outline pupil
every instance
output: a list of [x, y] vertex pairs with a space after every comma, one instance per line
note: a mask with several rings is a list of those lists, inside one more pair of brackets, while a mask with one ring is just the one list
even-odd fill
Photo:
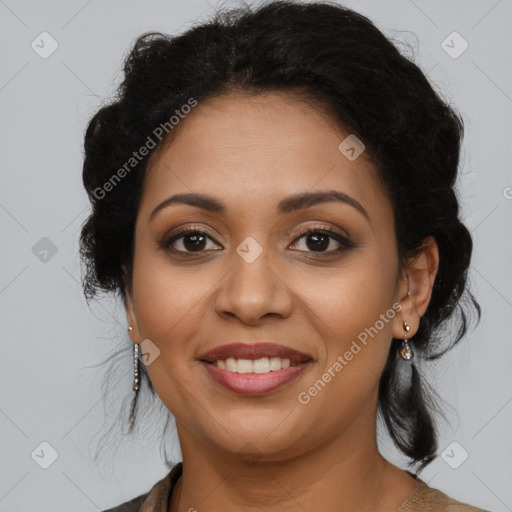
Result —
[[[188, 251], [190, 248], [194, 249], [198, 249], [201, 243], [205, 243], [204, 242], [204, 236], [195, 234], [191, 235], [189, 235], [184, 238], [184, 244]], [[190, 240], [194, 240], [190, 246], [191, 247], [188, 246], [187, 241], [192, 241]]]
[[[308, 243], [308, 248], [321, 249], [325, 249], [328, 245], [328, 238], [326, 235], [320, 234], [316, 234], [314, 235], [310, 235], [309, 239], [315, 239], [317, 242], [316, 242], [310, 247]], [[317, 244], [319, 238], [322, 238], [324, 243], [322, 245], [322, 240], [319, 244], [318, 242]], [[326, 239], [327, 241], [327, 246], [325, 243]]]

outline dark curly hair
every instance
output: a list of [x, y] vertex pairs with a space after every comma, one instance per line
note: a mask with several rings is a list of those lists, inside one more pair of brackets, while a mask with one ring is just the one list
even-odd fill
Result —
[[[419, 359], [434, 360], [458, 343], [467, 331], [472, 310], [481, 318], [480, 306], [468, 289], [468, 272], [472, 251], [472, 237], [459, 218], [456, 184], [464, 125], [460, 115], [440, 97], [419, 67], [401, 52], [368, 18], [334, 2], [302, 3], [281, 0], [216, 12], [208, 22], [192, 27], [178, 37], [155, 32], [139, 36], [124, 63], [124, 78], [114, 99], [95, 114], [86, 130], [83, 182], [92, 205], [92, 212], [82, 227], [80, 242], [84, 293], [88, 301], [100, 292], [116, 292], [123, 300], [131, 284], [135, 222], [149, 158], [173, 135], [172, 131], [144, 156], [139, 158], [133, 171], [122, 173], [122, 179], [112, 182], [112, 178], [149, 139], [150, 135], [193, 97], [197, 103], [235, 90], [254, 94], [279, 91], [297, 96], [318, 108], [323, 108], [344, 130], [364, 141], [367, 153], [377, 167], [382, 185], [393, 204], [397, 247], [400, 269], [423, 248], [426, 237], [433, 236], [438, 244], [440, 260], [430, 303], [412, 340]], [[434, 459], [437, 449], [437, 430], [431, 413], [437, 407], [425, 379], [421, 379], [416, 364], [408, 365], [407, 386], [403, 386], [404, 370], [397, 355], [401, 339], [393, 339], [379, 387], [379, 412], [396, 446], [421, 470]], [[142, 381], [155, 393], [144, 367], [140, 365]], [[130, 420], [133, 429], [137, 397], [135, 393]], [[457, 324], [455, 332], [447, 328], [448, 320]]]

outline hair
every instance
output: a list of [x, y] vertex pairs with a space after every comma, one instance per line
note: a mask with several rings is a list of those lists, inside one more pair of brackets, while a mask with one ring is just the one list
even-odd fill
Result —
[[[172, 131], [136, 163], [136, 171], [127, 173], [105, 193], [106, 185], [148, 140], [159, 126], [169, 125], [169, 118], [192, 98], [199, 102], [235, 91], [256, 95], [268, 92], [280, 92], [297, 97], [328, 112], [338, 125], [364, 142], [367, 154], [378, 169], [378, 176], [393, 206], [399, 269], [424, 248], [426, 237], [433, 236], [438, 246], [440, 259], [430, 302], [412, 342], [417, 356], [409, 365], [408, 385], [404, 385], [404, 367], [398, 354], [401, 340], [393, 338], [389, 354], [379, 385], [378, 410], [396, 447], [422, 469], [436, 457], [437, 429], [431, 412], [435, 407], [431, 394], [416, 365], [417, 359], [428, 361], [439, 358], [465, 336], [472, 311], [481, 316], [480, 306], [469, 290], [467, 275], [473, 247], [471, 235], [460, 219], [456, 185], [464, 124], [461, 117], [435, 90], [419, 67], [401, 52], [367, 17], [333, 2], [300, 3], [282, 0], [217, 12], [207, 21], [176, 36], [151, 31], [137, 38], [124, 63], [124, 77], [115, 96], [92, 117], [86, 130], [83, 181], [93, 209], [82, 227], [80, 239], [83, 290], [88, 302], [100, 292], [114, 292], [124, 300], [130, 288], [134, 249], [134, 226], [150, 156], [170, 139]], [[139, 365], [142, 383], [156, 394], [143, 365]], [[130, 420], [132, 430], [136, 416], [138, 394], [134, 395]], [[448, 320], [458, 325], [449, 341]]]

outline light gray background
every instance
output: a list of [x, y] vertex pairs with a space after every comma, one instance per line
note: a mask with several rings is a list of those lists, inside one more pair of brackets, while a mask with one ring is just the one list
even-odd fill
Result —
[[[151, 30], [179, 33], [210, 13], [215, 0], [155, 0], [140, 2], [86, 0], [58, 1], [0, 0], [1, 64], [0, 68], [1, 152], [0, 224], [2, 229], [0, 299], [2, 346], [0, 422], [2, 453], [0, 460], [0, 511], [94, 511], [112, 507], [145, 491], [168, 470], [158, 458], [158, 448], [150, 442], [124, 443], [97, 466], [92, 459], [93, 440], [105, 416], [101, 391], [102, 370], [90, 367], [101, 362], [123, 341], [129, 347], [123, 310], [108, 300], [87, 308], [79, 283], [78, 234], [89, 207], [81, 182], [83, 132], [89, 118], [119, 82], [122, 59], [136, 35]], [[509, 156], [511, 138], [512, 96], [511, 49], [512, 0], [449, 1], [399, 0], [388, 1], [362, 0], [344, 2], [372, 19], [388, 36], [418, 44], [416, 60], [443, 95], [461, 111], [466, 122], [461, 185], [463, 215], [474, 237], [475, 251], [470, 277], [474, 291], [483, 308], [482, 322], [457, 348], [435, 366], [432, 382], [452, 409], [446, 409], [449, 421], [442, 429], [440, 453], [455, 440], [470, 456], [455, 470], [440, 457], [420, 475], [425, 481], [458, 499], [497, 512], [512, 510], [512, 392], [511, 379], [512, 347], [509, 320], [512, 314], [512, 278], [510, 269], [512, 210], [512, 178]], [[43, 31], [48, 31], [60, 46], [45, 60], [30, 45]], [[455, 30], [470, 44], [467, 50], [455, 60], [440, 45]], [[59, 455], [49, 469], [42, 469], [30, 455], [46, 440]], [[58, 248], [42, 262], [32, 249], [45, 236]], [[124, 379], [117, 386], [120, 400], [131, 391], [131, 360], [127, 351]], [[404, 464], [381, 431], [381, 449], [393, 462]], [[447, 453], [456, 459], [462, 452], [457, 448]], [[116, 411], [107, 407], [107, 420]]]

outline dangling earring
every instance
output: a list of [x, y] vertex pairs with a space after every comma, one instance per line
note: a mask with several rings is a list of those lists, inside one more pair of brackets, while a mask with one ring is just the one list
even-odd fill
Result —
[[400, 348], [400, 356], [405, 360], [412, 360], [414, 356], [414, 354], [411, 348], [407, 339], [407, 334], [410, 330], [410, 326], [404, 320], [403, 325], [404, 331], [405, 331], [404, 335], [404, 339]]
[[134, 346], [134, 350], [133, 354], [134, 360], [134, 379], [133, 390], [137, 393], [139, 389], [139, 370], [138, 366], [139, 362], [139, 344], [135, 342]]
[[[139, 389], [139, 381], [140, 383], [139, 374], [139, 345], [138, 343], [134, 343], [133, 353], [134, 373], [134, 377], [133, 390], [137, 393]], [[129, 326], [127, 331], [131, 332], [133, 331], [133, 327]]]

